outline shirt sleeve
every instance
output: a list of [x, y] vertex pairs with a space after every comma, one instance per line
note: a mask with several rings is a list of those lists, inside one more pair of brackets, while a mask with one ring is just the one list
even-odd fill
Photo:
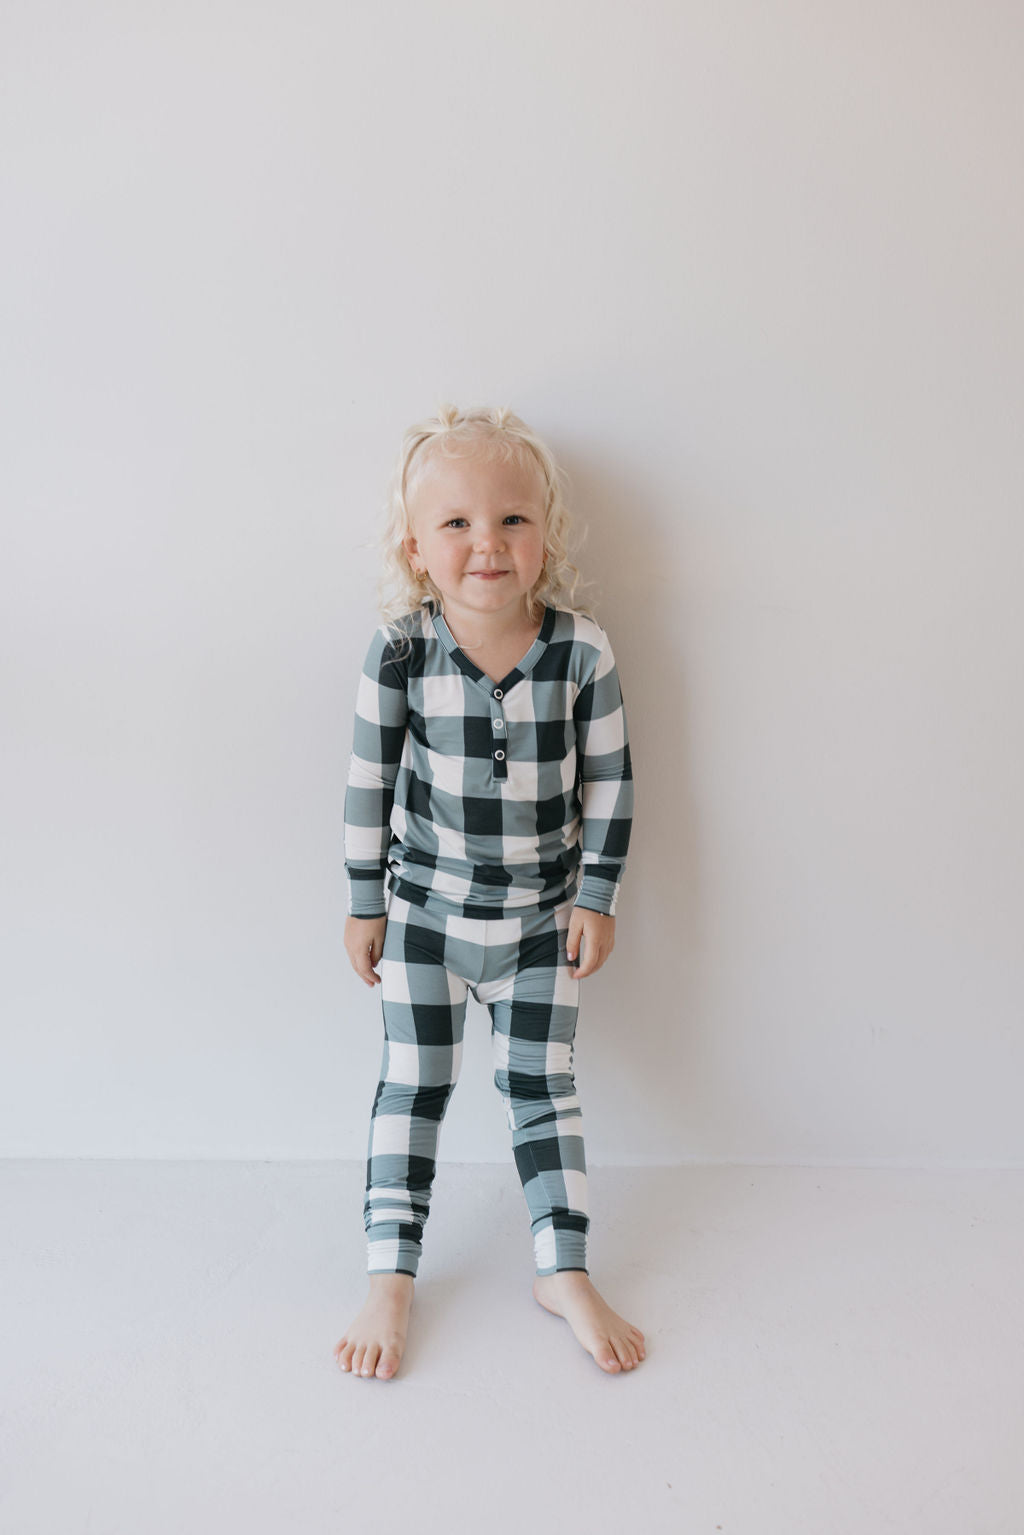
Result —
[[633, 779], [626, 718], [616, 666], [608, 638], [604, 634], [594, 674], [578, 694], [574, 707], [582, 814], [581, 849], [582, 879], [575, 905], [613, 916], [629, 843], [633, 809]]
[[392, 833], [390, 824], [396, 780], [404, 748], [408, 715], [407, 662], [396, 658], [396, 647], [384, 630], [377, 630], [371, 643], [358, 684], [354, 729], [344, 808], [344, 842], [349, 915], [365, 918], [385, 916], [384, 885]]

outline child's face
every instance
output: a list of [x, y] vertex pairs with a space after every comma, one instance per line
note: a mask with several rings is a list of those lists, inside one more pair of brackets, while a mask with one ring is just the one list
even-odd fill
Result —
[[505, 620], [526, 612], [524, 600], [539, 578], [544, 558], [546, 485], [539, 467], [494, 462], [476, 454], [456, 459], [433, 454], [406, 499], [413, 530], [402, 543], [413, 570], [425, 570], [445, 600], [446, 609]]

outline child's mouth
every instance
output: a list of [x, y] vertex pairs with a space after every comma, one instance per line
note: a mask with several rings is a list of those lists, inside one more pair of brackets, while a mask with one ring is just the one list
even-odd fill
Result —
[[471, 572], [470, 574], [476, 578], [486, 580], [494, 580], [509, 573], [503, 570], [496, 571], [487, 571]]

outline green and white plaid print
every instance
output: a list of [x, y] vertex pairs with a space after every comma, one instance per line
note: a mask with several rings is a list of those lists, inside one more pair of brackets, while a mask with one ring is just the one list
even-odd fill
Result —
[[383, 625], [373, 636], [360, 679], [345, 808], [345, 852], [350, 914], [367, 918], [385, 915], [385, 885], [406, 899], [488, 921], [522, 907], [553, 908], [577, 892], [576, 905], [613, 915], [632, 828], [633, 782], [625, 714], [615, 662], [606, 632], [590, 618], [547, 606], [538, 636], [526, 656], [496, 684], [460, 650], [440, 613], [430, 603], [393, 627], [409, 639], [405, 646]]
[[364, 1214], [370, 1272], [417, 1272], [435, 1172], [440, 1129], [461, 1065], [468, 992], [488, 1007], [491, 1016], [495, 1084], [504, 1102], [517, 1168], [529, 1210], [537, 1273], [587, 1268], [588, 1206], [582, 1114], [572, 1071], [580, 982], [569, 974], [565, 942], [573, 900], [545, 912], [531, 906], [493, 921], [413, 905], [392, 894], [380, 970], [385, 1037], [380, 1075], [370, 1122]]

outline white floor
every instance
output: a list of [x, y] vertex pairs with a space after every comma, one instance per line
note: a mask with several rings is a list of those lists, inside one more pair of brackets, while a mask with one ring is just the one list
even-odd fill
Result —
[[648, 1358], [633, 1374], [607, 1377], [530, 1294], [532, 1267], [525, 1205], [512, 1167], [440, 1166], [402, 1373], [390, 1384], [341, 1374], [331, 1349], [364, 1296], [361, 1164], [11, 1162], [0, 1165], [3, 1212], [0, 1527], [13, 1535], [140, 1535], [369, 1531], [671, 1531], [694, 1535], [1022, 1535], [1024, 1515], [1024, 1172], [750, 1168], [590, 1169], [592, 1277], [610, 1301], [647, 1334]]

